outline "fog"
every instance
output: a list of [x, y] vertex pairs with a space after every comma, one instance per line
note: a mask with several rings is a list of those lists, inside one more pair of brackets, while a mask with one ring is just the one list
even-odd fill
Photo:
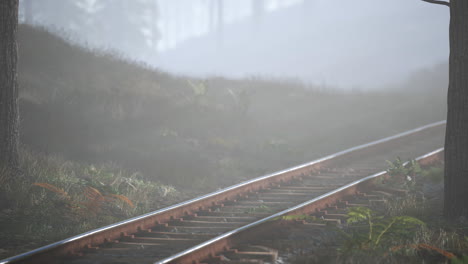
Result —
[[[18, 54], [17, 68], [20, 142], [19, 168], [22, 175], [10, 177], [0, 168], [0, 248], [0, 259], [103, 226], [146, 213], [225, 187], [326, 156], [356, 146], [445, 119], [447, 111], [446, 97], [448, 80], [448, 11], [446, 7], [431, 5], [418, 0], [135, 0], [20, 0], [20, 23], [17, 34]], [[411, 146], [404, 146], [402, 158], [409, 155]], [[379, 171], [387, 166], [385, 160], [380, 160]], [[398, 242], [391, 245], [404, 245], [408, 242]], [[443, 182], [440, 173], [438, 187]]]
[[[70, 2], [49, 0], [35, 0], [32, 5], [30, 15], [22, 2], [22, 20], [33, 24], [42, 25], [57, 31], [63, 30], [71, 40], [95, 48], [110, 50], [130, 59], [140, 61], [169, 72], [199, 77], [219, 76], [238, 78], [257, 76], [278, 79], [292, 79], [308, 83], [344, 89], [377, 89], [390, 86], [407, 78], [411, 73], [445, 62], [448, 56], [448, 11], [445, 7], [428, 4], [418, 0], [367, 0], [357, 1], [297, 0], [225, 0], [221, 1], [187, 0], [131, 1], [103, 1], [83, 0]], [[55, 11], [58, 6], [61, 10], [59, 14]]]
[[[336, 151], [444, 118], [446, 107], [444, 98], [447, 86], [447, 8], [414, 1], [377, 1], [365, 0], [357, 2], [314, 0], [262, 1], [242, 0], [205, 1], [199, 0], [134, 1], [116, 0], [91, 1], [23, 0], [20, 7], [21, 26], [19, 32], [19, 79], [22, 123], [21, 136], [25, 145], [46, 154], [59, 155], [71, 160], [95, 163], [111, 161], [127, 169], [140, 171], [149, 178], [180, 186], [189, 186], [209, 178], [212, 188], [311, 160]], [[366, 128], [378, 119], [380, 127]]]

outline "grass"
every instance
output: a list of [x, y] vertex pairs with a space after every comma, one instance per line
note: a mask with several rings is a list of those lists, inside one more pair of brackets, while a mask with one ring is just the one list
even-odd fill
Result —
[[424, 86], [425, 92], [413, 88], [417, 83], [391, 91], [361, 93], [355, 92], [324, 91], [321, 87], [294, 82], [253, 78], [234, 80], [217, 77], [202, 79], [171, 75], [133, 62], [125, 61], [114, 54], [78, 47], [42, 29], [21, 25], [18, 32], [19, 46], [19, 71], [21, 126], [21, 140], [24, 145], [21, 163], [23, 175], [10, 179], [8, 172], [0, 170], [0, 220], [1, 228], [0, 257], [16, 254], [93, 228], [156, 209], [184, 198], [188, 192], [206, 192], [263, 174], [315, 159], [334, 152], [445, 118], [445, 89], [434, 82]]
[[[445, 87], [439, 84], [444, 80], [418, 83], [426, 89], [421, 93], [416, 82], [390, 90], [375, 92], [344, 92], [298, 82], [252, 78], [237, 80], [215, 77], [203, 79], [172, 75], [138, 64], [124, 60], [114, 54], [78, 47], [42, 29], [21, 25], [19, 31], [19, 75], [22, 142], [30, 148], [43, 153], [62, 156], [70, 160], [97, 163], [115, 162], [128, 169], [142, 171], [146, 178], [185, 188], [211, 190], [270, 172], [312, 160], [337, 151], [445, 118]], [[378, 120], [386, 120], [371, 127]]]
[[158, 182], [145, 180], [141, 173], [130, 173], [125, 171], [113, 164], [104, 164], [96, 165], [71, 162], [56, 156], [40, 155], [24, 149], [21, 152], [21, 175], [10, 177], [10, 173], [4, 169], [0, 171], [0, 190], [2, 210], [0, 214], [0, 226], [2, 227], [0, 247], [0, 258], [6, 257], [102, 226], [155, 210], [184, 198], [174, 187], [162, 184]]
[[[330, 233], [334, 233], [336, 241], [334, 247], [323, 248], [320, 246], [310, 253], [296, 258], [294, 263], [443, 263], [467, 263], [468, 249], [468, 230], [464, 222], [448, 222], [441, 216], [442, 208], [441, 199], [443, 195], [443, 167], [440, 165], [435, 167], [425, 168], [418, 173], [411, 175], [417, 179], [416, 186], [410, 186], [400, 181], [398, 173], [393, 174], [386, 184], [408, 190], [408, 195], [391, 198], [384, 207], [376, 208], [352, 208], [348, 214], [348, 223], [342, 230], [330, 228]], [[398, 171], [399, 160], [395, 160], [390, 167], [394, 172]], [[404, 171], [407, 172], [412, 170], [411, 168]]]

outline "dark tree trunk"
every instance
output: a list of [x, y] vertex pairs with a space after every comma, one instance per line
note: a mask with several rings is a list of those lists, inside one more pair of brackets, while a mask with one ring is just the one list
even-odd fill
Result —
[[11, 167], [17, 167], [18, 163], [18, 147], [19, 137], [18, 124], [19, 120], [18, 103], [17, 68], [17, 45], [16, 41], [18, 21], [18, 0], [0, 0], [0, 165], [5, 165]]
[[468, 0], [450, 0], [450, 46], [449, 71], [448, 106], [447, 123], [445, 145], [445, 180], [444, 203], [444, 213], [446, 217], [453, 219], [463, 216], [468, 218]]

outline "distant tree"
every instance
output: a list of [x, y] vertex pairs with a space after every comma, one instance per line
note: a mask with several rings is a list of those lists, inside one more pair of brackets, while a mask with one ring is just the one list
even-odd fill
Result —
[[24, 22], [27, 24], [33, 24], [33, 0], [24, 0], [22, 1], [24, 13]]
[[214, 31], [216, 28], [216, 0], [210, 0], [209, 5], [209, 27], [211, 31]]
[[0, 3], [0, 165], [16, 168], [18, 166], [19, 122], [18, 99], [17, 68], [17, 45], [16, 41], [17, 37], [18, 17], [18, 0], [1, 0]]
[[47, 26], [55, 25], [56, 29], [57, 28], [68, 30], [72, 29], [78, 29], [84, 25], [84, 20], [86, 13], [81, 7], [80, 9], [80, 5], [84, 0], [75, 0], [71, 1], [57, 0], [40, 0], [40, 4], [37, 4], [38, 0], [30, 0], [34, 2], [32, 6], [32, 14], [34, 17], [35, 23], [40, 23]]
[[158, 29], [158, 20], [159, 16], [158, 1], [152, 0], [101, 0], [97, 1], [81, 0], [40, 0], [40, 5], [37, 0], [21, 0], [21, 6], [26, 23], [33, 23], [41, 24], [56, 30], [62, 30], [66, 32], [76, 40], [100, 47], [107, 47], [111, 46], [127, 53], [141, 57], [147, 55], [154, 50], [160, 39], [160, 33]]
[[434, 0], [422, 0], [430, 3], [444, 5], [450, 7], [450, 15], [449, 38], [450, 46], [449, 69], [449, 83], [447, 101], [447, 120], [445, 144], [445, 165], [444, 188], [444, 215], [449, 218], [456, 218], [463, 217], [468, 218], [468, 108], [468, 0], [451, 0], [450, 2]]
[[224, 0], [218, 0], [217, 11], [217, 21], [218, 19], [217, 26], [219, 31], [222, 31], [225, 19], [224, 16]]
[[157, 1], [151, 0], [134, 0], [130, 1], [124, 0], [101, 0], [100, 3], [104, 6], [95, 15], [97, 19], [93, 26], [98, 29], [106, 42], [110, 42], [121, 50], [126, 51], [132, 54], [144, 55], [146, 50], [155, 47], [160, 38], [160, 33], [157, 28], [158, 12], [158, 8]]
[[149, 7], [148, 9], [149, 13], [150, 19], [148, 27], [150, 31], [151, 44], [153, 48], [156, 48], [157, 44], [160, 40], [161, 36], [158, 26], [159, 14], [159, 9], [158, 2], [156, 1], [151, 1], [148, 3]]
[[222, 46], [224, 37], [224, 27], [225, 17], [224, 0], [218, 0], [217, 5], [217, 21], [218, 19], [217, 26], [217, 30], [218, 30], [217, 34], [218, 42], [218, 46]]
[[255, 20], [260, 21], [264, 14], [266, 9], [265, 2], [264, 0], [251, 0], [252, 2], [252, 13]]

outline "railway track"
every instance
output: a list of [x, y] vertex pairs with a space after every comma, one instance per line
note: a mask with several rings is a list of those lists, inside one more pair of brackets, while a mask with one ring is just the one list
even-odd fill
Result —
[[[1, 260], [0, 264], [13, 263], [69, 263], [76, 264], [171, 263], [195, 263], [205, 260], [215, 263], [221, 261], [216, 255], [224, 251], [242, 257], [235, 258], [232, 262], [241, 261], [243, 256], [253, 255], [268, 258], [275, 253], [258, 250], [254, 251], [228, 251], [232, 246], [239, 245], [261, 233], [268, 232], [277, 227], [276, 222], [271, 220], [281, 215], [318, 213], [331, 206], [343, 203], [347, 206], [352, 206], [353, 202], [342, 201], [345, 197], [364, 193], [376, 178], [385, 175], [385, 160], [392, 160], [398, 156], [404, 159], [411, 159], [430, 152], [419, 160], [424, 163], [440, 158], [442, 150], [445, 121], [441, 121], [387, 138], [345, 150], [311, 162], [244, 182], [197, 198], [137, 217], [79, 235], [5, 260]], [[340, 221], [343, 212], [327, 213], [322, 215], [328, 221]], [[380, 198], [376, 195], [367, 193], [368, 203], [378, 202]]]
[[[320, 258], [312, 258], [319, 256], [331, 256], [336, 257], [336, 249], [343, 245], [336, 240], [341, 236], [337, 233], [338, 229], [346, 228], [346, 222], [348, 210], [353, 207], [367, 207], [381, 212], [385, 211], [387, 202], [397, 197], [401, 198], [407, 194], [404, 190], [394, 190], [386, 188], [375, 188], [374, 182], [378, 179], [389, 176], [386, 171], [382, 171], [345, 185], [339, 188], [296, 206], [270, 216], [251, 224], [247, 227], [243, 227], [207, 242], [204, 244], [217, 243], [224, 245], [222, 249], [218, 248], [207, 256], [197, 263], [222, 264], [243, 264], [288, 263], [306, 252], [310, 259], [299, 263], [321, 263]], [[169, 263], [193, 263], [193, 247], [154, 264]], [[443, 157], [443, 147], [414, 159], [423, 165], [428, 165], [442, 161]], [[219, 241], [223, 239], [228, 241]]]

